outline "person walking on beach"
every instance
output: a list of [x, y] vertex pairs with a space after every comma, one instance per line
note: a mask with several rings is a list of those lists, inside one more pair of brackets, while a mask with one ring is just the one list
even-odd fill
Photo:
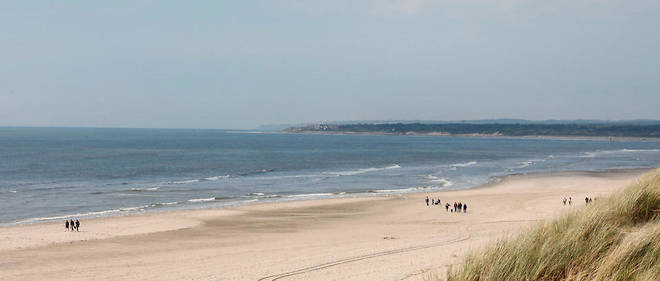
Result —
[[449, 210], [450, 204], [448, 203], [446, 203], [445, 207], [447, 212], [449, 212]]
[[429, 197], [427, 196], [425, 200], [427, 206], [429, 206]]
[[459, 202], [458, 205], [458, 212], [461, 212], [462, 208], [462, 202]]
[[76, 219], [75, 224], [76, 231], [80, 231], [79, 230], [80, 223], [78, 219]]
[[66, 233], [69, 229], [69, 221], [67, 220], [65, 220], [65, 231]]
[[588, 205], [589, 203], [589, 198], [587, 197], [585, 197], [585, 204]]
[[564, 196], [563, 200], [563, 204], [566, 205], [567, 201], [567, 200]]
[[454, 208], [452, 209], [457, 210], [457, 204], [455, 201], [453, 205]]
[[466, 213], [467, 211], [467, 204], [463, 204], [463, 212]]
[[571, 205], [572, 205], [572, 197], [569, 197], [568, 204]]

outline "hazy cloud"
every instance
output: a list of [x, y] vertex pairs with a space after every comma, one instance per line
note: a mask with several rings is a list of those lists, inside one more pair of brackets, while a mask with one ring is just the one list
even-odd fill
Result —
[[426, 0], [381, 0], [379, 1], [375, 1], [376, 8], [385, 12], [396, 13], [414, 14], [420, 12], [428, 1]]
[[419, 0], [306, 0], [228, 1], [112, 1], [73, 3], [38, 1], [8, 1], [0, 6], [0, 125], [237, 128], [251, 128], [264, 123], [294, 123], [318, 120], [367, 119], [443, 119], [454, 120], [504, 117], [535, 119], [614, 119], [659, 118], [660, 90], [660, 38], [656, 32], [660, 22], [660, 1], [647, 0], [633, 1], [559, 0], [555, 1]]

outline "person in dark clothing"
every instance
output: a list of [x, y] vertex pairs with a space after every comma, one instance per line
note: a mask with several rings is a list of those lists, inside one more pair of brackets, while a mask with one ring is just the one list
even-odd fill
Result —
[[70, 231], [74, 231], [74, 229], [75, 225], [73, 220], [72, 218], [69, 222], [70, 227]]
[[76, 219], [75, 224], [76, 231], [80, 231], [79, 230], [80, 223], [78, 219]]
[[452, 209], [456, 210], [457, 208], [457, 204], [455, 201], [453, 205], [454, 208]]
[[466, 213], [467, 211], [467, 204], [463, 204], [463, 212]]
[[425, 200], [427, 206], [429, 206], [429, 197], [427, 196]]
[[69, 230], [69, 221], [67, 220], [65, 220], [65, 232]]
[[458, 204], [458, 212], [461, 212], [462, 208], [462, 204], [460, 201]]
[[450, 204], [448, 203], [447, 202], [445, 206], [447, 213], [449, 210]]

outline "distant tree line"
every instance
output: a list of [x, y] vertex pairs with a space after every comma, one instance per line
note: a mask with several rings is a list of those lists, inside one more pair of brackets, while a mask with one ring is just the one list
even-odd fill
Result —
[[294, 132], [316, 132], [339, 133], [346, 132], [391, 134], [400, 135], [414, 133], [419, 134], [442, 133], [454, 135], [482, 134], [487, 135], [518, 136], [589, 136], [612, 137], [643, 137], [656, 138], [660, 137], [660, 125], [623, 125], [601, 124], [473, 124], [465, 123], [431, 124], [414, 123], [410, 124], [398, 123], [391, 124], [356, 124], [326, 125], [322, 124], [289, 128], [285, 131]]

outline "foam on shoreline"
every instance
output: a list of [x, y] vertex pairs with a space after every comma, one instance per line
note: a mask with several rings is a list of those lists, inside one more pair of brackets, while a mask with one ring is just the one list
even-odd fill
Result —
[[[166, 211], [180, 211], [202, 209], [220, 209], [253, 204], [264, 204], [293, 201], [332, 199], [349, 197], [353, 198], [396, 195], [400, 194], [475, 189], [486, 187], [499, 183], [506, 179], [523, 176], [532, 177], [591, 174], [616, 174], [639, 173], [653, 169], [649, 168], [635, 168], [633, 169], [613, 169], [598, 171], [573, 171], [526, 173], [515, 173], [499, 176], [490, 177], [484, 182], [469, 187], [448, 189], [454, 185], [451, 181], [431, 175], [426, 176], [433, 185], [391, 189], [372, 189], [355, 192], [342, 191], [321, 193], [308, 193], [284, 195], [280, 194], [266, 194], [262, 192], [255, 192], [242, 196], [248, 200], [239, 197], [225, 196], [218, 196], [203, 198], [196, 198], [176, 202], [160, 202], [137, 206], [70, 214], [65, 214], [47, 217], [41, 217], [29, 218], [12, 222], [0, 224], [0, 227], [31, 224], [48, 223], [62, 219], [79, 218], [90, 219], [106, 217], [133, 215]], [[167, 208], [176, 206], [176, 208]]]

